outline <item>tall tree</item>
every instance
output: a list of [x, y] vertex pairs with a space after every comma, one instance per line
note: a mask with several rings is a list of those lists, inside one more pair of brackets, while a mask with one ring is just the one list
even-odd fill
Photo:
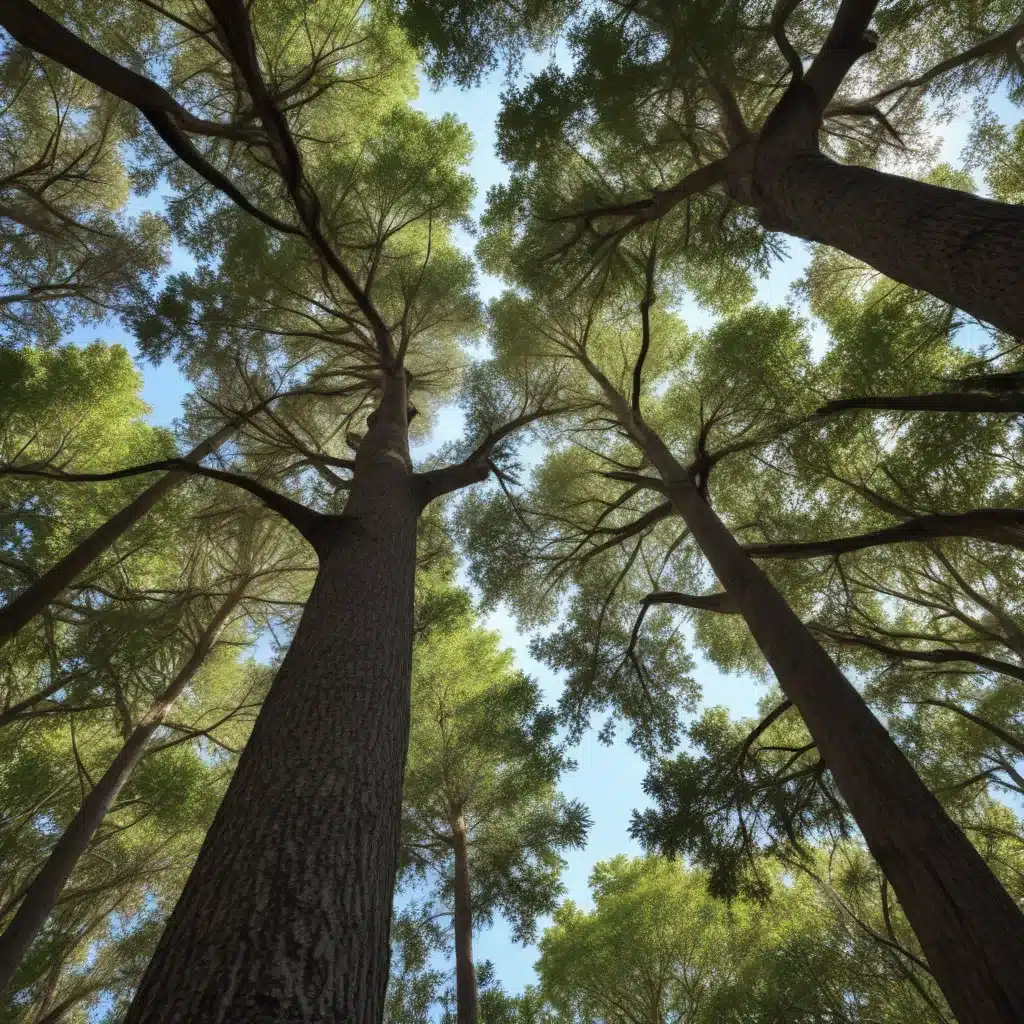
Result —
[[[407, 732], [417, 520], [432, 499], [487, 477], [496, 444], [547, 411], [545, 389], [534, 393], [509, 421], [478, 422], [466, 459], [414, 474], [409, 453], [410, 381], [423, 422], [429, 422], [427, 397], [453, 384], [459, 343], [475, 331], [471, 268], [449, 242], [450, 227], [464, 217], [471, 190], [459, 167], [468, 147], [464, 131], [449, 119], [433, 124], [401, 106], [412, 90], [412, 52], [389, 24], [356, 6], [319, 5], [297, 10], [219, 2], [162, 20], [160, 27], [176, 40], [170, 92], [156, 83], [162, 61], [133, 59], [151, 78], [122, 65], [29, 2], [4, 11], [3, 24], [17, 39], [135, 107], [175, 155], [171, 215], [182, 238], [210, 263], [194, 276], [201, 285], [213, 274], [212, 303], [227, 293], [232, 332], [252, 338], [235, 363], [218, 317], [201, 317], [210, 373], [298, 374], [320, 382], [336, 403], [314, 425], [323, 431], [313, 446], [285, 420], [271, 446], [256, 444], [236, 464], [300, 485], [312, 504], [302, 504], [252, 476], [164, 461], [126, 472], [187, 469], [244, 487], [287, 518], [316, 549], [322, 567], [298, 629], [197, 863], [127, 1019], [218, 1019], [242, 1015], [285, 1020], [301, 1006], [353, 1020], [377, 1020], [384, 998], [391, 897], [399, 849], [400, 797]], [[294, 456], [332, 483], [319, 493]], [[354, 457], [316, 448], [329, 438], [336, 451], [348, 437], [356, 448]], [[264, 255], [258, 273], [228, 277], [235, 268], [253, 271], [256, 253]], [[253, 319], [245, 301], [262, 294]], [[238, 983], [223, 988], [228, 963]]]
[[570, 901], [560, 907], [540, 942], [539, 991], [561, 1020], [671, 1022], [737, 1021], [908, 1020], [944, 1021], [943, 1008], [925, 988], [924, 997], [894, 968], [883, 945], [864, 935], [806, 880], [785, 884], [776, 868], [768, 907], [739, 896], [730, 905], [709, 896], [701, 872], [659, 858], [631, 859], [622, 856], [595, 865], [590, 882], [595, 907], [587, 912]]
[[[558, 222], [561, 231], [548, 255], [588, 241], [601, 252], [651, 221], [689, 219], [693, 210], [709, 212], [693, 221], [703, 246], [719, 246], [714, 236], [725, 222], [742, 233], [779, 232], [830, 245], [915, 288], [923, 289], [1012, 335], [1024, 332], [1020, 269], [1024, 214], [1020, 207], [874, 168], [887, 148], [912, 149], [929, 94], [1005, 86], [1020, 95], [1024, 25], [1016, 8], [996, 2], [982, 10], [954, 3], [924, 18], [907, 5], [883, 10], [871, 30], [877, 0], [845, 0], [836, 8], [815, 8], [793, 0], [726, 4], [603, 3], [583, 11], [559, 2], [526, 5], [409, 0], [397, 4], [414, 39], [432, 48], [435, 74], [470, 82], [495, 61], [503, 48], [516, 55], [536, 40], [563, 35], [576, 61], [570, 73], [552, 65], [508, 93], [500, 131], [502, 156], [525, 175], [544, 163], [591, 166], [584, 188], [554, 188], [534, 213]], [[609, 173], [592, 165], [590, 151], [615, 149], [633, 164], [633, 174]]]
[[[726, 596], [700, 595], [696, 604], [728, 600], [738, 611], [788, 699], [798, 708], [825, 764], [914, 926], [946, 997], [963, 1020], [1002, 1020], [1024, 995], [1005, 958], [1008, 944], [1024, 943], [1024, 917], [815, 637], [725, 525], [734, 513], [758, 516], [758, 508], [732, 502], [730, 492], [759, 479], [741, 472], [756, 466], [757, 453], [802, 422], [813, 399], [805, 343], [789, 314], [749, 310], [714, 328], [703, 347], [692, 346], [678, 321], [660, 308], [673, 294], [672, 259], [688, 242], [684, 225], [674, 234], [663, 224], [623, 241], [616, 263], [588, 287], [539, 267], [531, 257], [543, 227], [522, 229], [523, 194], [512, 201], [497, 195], [483, 254], [518, 283], [533, 286], [533, 298], [509, 292], [491, 308], [497, 358], [510, 367], [502, 388], [523, 375], [523, 366], [563, 366], [568, 400], [591, 411], [564, 418], [563, 436], [575, 443], [552, 451], [536, 479], [543, 502], [532, 531], [519, 529], [496, 499], [481, 519], [480, 546], [496, 582], [509, 577], [528, 607], [544, 589], [528, 576], [517, 583], [507, 557], [494, 559], [501, 547], [523, 552], [527, 563], [552, 559], [557, 586], [576, 563], [589, 600], [575, 602], [571, 626], [545, 645], [554, 664], [574, 667], [585, 682], [600, 663], [605, 679], [649, 688], [649, 676], [634, 658], [643, 618], [638, 621], [628, 644], [609, 659], [599, 635], [615, 599], [646, 577], [649, 590], [662, 591], [664, 579], [696, 557], [706, 558]], [[664, 523], [675, 515], [686, 525], [674, 541]], [[603, 551], [611, 551], [601, 572], [585, 567]], [[991, 908], [966, 925], [982, 902]], [[643, 545], [647, 535], [656, 537], [653, 553]], [[980, 884], [988, 895], [970, 894]]]
[[177, 703], [217, 649], [224, 631], [238, 635], [247, 600], [263, 595], [273, 599], [275, 576], [292, 576], [295, 558], [281, 535], [281, 525], [275, 520], [268, 524], [265, 515], [247, 523], [234, 519], [230, 536], [208, 535], [188, 556], [183, 568], [183, 596], [170, 610], [180, 620], [176, 629], [164, 627], [160, 633], [170, 636], [160, 654], [179, 653], [168, 678], [135, 722], [123, 696], [120, 705], [123, 744], [91, 789], [36, 876], [19, 895], [18, 908], [0, 937], [0, 986], [6, 987], [38, 932], [56, 904], [61, 891], [135, 769], [149, 752], [153, 739], [171, 715]]
[[560, 850], [583, 846], [589, 821], [585, 807], [561, 797], [556, 788], [560, 774], [574, 767], [555, 738], [556, 716], [541, 706], [537, 685], [515, 668], [511, 652], [498, 649], [498, 638], [465, 617], [451, 630], [435, 633], [415, 649], [412, 694], [412, 722], [403, 801], [403, 877], [417, 889], [430, 885], [427, 914], [450, 913], [455, 951], [457, 1024], [474, 1024], [478, 1019], [477, 981], [472, 949], [473, 931], [491, 921], [496, 911], [512, 923], [514, 936], [525, 943], [532, 938], [537, 917], [552, 911], [562, 890]]

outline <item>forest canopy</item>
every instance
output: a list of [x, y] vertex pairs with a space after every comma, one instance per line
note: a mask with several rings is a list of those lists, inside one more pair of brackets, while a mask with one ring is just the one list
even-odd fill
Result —
[[1013, 2], [594, 0], [249, 0], [3, 0], [0, 28], [0, 1024], [335, 1024], [902, 1024], [1014, 1024], [1024, 1018], [1024, 463], [1024, 17]]

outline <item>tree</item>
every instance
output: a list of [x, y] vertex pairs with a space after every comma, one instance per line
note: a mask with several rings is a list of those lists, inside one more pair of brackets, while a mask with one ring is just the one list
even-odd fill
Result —
[[705, 880], [698, 871], [658, 858], [619, 858], [596, 864], [590, 882], [595, 907], [587, 912], [570, 901], [560, 907], [540, 942], [540, 992], [561, 1020], [672, 1022], [873, 1020], [944, 1020], [942, 1009], [923, 986], [924, 997], [895, 969], [883, 945], [866, 937], [806, 880], [787, 881], [777, 869], [773, 872], [771, 902], [765, 907], [740, 896], [728, 904], [708, 896]]
[[[663, 591], [661, 578], [678, 571], [696, 578], [679, 545], [694, 543], [692, 558], [706, 559], [726, 594], [676, 598], [684, 605], [728, 601], [738, 611], [788, 699], [797, 707], [831, 776], [911, 921], [948, 1000], [963, 1020], [999, 1018], [1020, 994], [1011, 974], [992, 988], [1007, 942], [1024, 942], [1024, 921], [1019, 910], [803, 621], [733, 535], [722, 516], [761, 516], [761, 508], [735, 497], [759, 483], [756, 454], [803, 422], [819, 401], [814, 394], [804, 341], [789, 315], [748, 310], [715, 328], [689, 361], [685, 335], [675, 317], [652, 308], [656, 296], [663, 305], [673, 293], [672, 260], [688, 243], [684, 226], [676, 232], [661, 224], [631, 235], [600, 279], [583, 284], [536, 265], [534, 227], [523, 223], [523, 193], [512, 201], [496, 195], [481, 253], [531, 295], [509, 293], [495, 302], [490, 315], [497, 356], [508, 368], [503, 388], [522, 377], [524, 366], [565, 367], [566, 403], [589, 411], [558, 423], [566, 442], [550, 454], [534, 480], [542, 499], [529, 531], [520, 529], [497, 498], [477, 518], [482, 581], [508, 579], [525, 607], [536, 606], [535, 595], [551, 591], [530, 572], [518, 579], [502, 549], [521, 552], [520, 566], [552, 559], [560, 587], [575, 563], [586, 601], [575, 604], [572, 627], [543, 645], [551, 663], [588, 672], [603, 659], [602, 627], [621, 588], [634, 591], [646, 576], [648, 591]], [[651, 677], [635, 659], [643, 615], [620, 654], [608, 663], [613, 680], [635, 679], [641, 690]], [[964, 929], [973, 909], [990, 898], [992, 909], [970, 926], [978, 944], [973, 968], [951, 966], [950, 955], [965, 952]], [[660, 523], [676, 515], [686, 527], [672, 541]], [[603, 551], [613, 551], [600, 574], [586, 565]], [[925, 897], [925, 888], [949, 871], [949, 879]], [[778, 480], [767, 510], [780, 506]], [[967, 895], [979, 883], [989, 892], [986, 897]], [[643, 546], [646, 536], [656, 537], [653, 552]], [[520, 502], [521, 522], [531, 522]]]
[[[500, 130], [502, 156], [526, 178], [548, 162], [590, 169], [582, 188], [567, 189], [557, 173], [546, 175], [552, 189], [532, 210], [553, 227], [549, 257], [587, 240], [600, 255], [634, 231], [661, 219], [693, 221], [696, 232], [718, 233], [726, 222], [741, 233], [779, 232], [830, 245], [906, 284], [927, 291], [1010, 334], [1022, 333], [1020, 250], [1024, 212], [1011, 202], [995, 202], [947, 186], [873, 169], [887, 149], [912, 150], [928, 96], [948, 97], [966, 89], [1021, 88], [1020, 44], [1024, 30], [1017, 11], [996, 3], [982, 12], [954, 4], [926, 19], [907, 6], [880, 12], [877, 33], [869, 28], [878, 4], [872, 0], [847, 0], [833, 11], [790, 2], [717, 5], [602, 4], [583, 12], [562, 3], [443, 3], [409, 0], [397, 4], [414, 41], [430, 48], [435, 75], [471, 82], [506, 49], [515, 58], [524, 47], [561, 33], [572, 49], [576, 65], [569, 74], [552, 65], [508, 94]], [[588, 154], [612, 149], [633, 164], [631, 175], [597, 168]], [[700, 247], [720, 247], [714, 237], [700, 240]]]
[[[170, 460], [106, 474], [106, 478], [170, 469], [199, 473], [245, 488], [287, 519], [315, 547], [322, 567], [298, 629], [177, 910], [172, 917], [128, 1019], [172, 1017], [184, 1006], [194, 1019], [230, 1014], [287, 1015], [300, 1003], [357, 1020], [376, 1020], [384, 998], [390, 896], [397, 865], [403, 756], [406, 743], [417, 520], [430, 500], [487, 477], [497, 445], [547, 411], [543, 389], [505, 421], [479, 422], [457, 462], [414, 474], [409, 453], [410, 386], [438, 394], [453, 383], [460, 342], [476, 330], [471, 270], [449, 241], [450, 226], [464, 217], [471, 190], [458, 165], [467, 151], [466, 133], [450, 119], [433, 124], [401, 105], [412, 89], [412, 53], [385, 21], [331, 6], [295, 12], [218, 2], [199, 14], [160, 22], [177, 41], [171, 92], [113, 59], [29, 3], [4, 11], [3, 24], [18, 39], [136, 108], [181, 161], [171, 168], [171, 217], [181, 238], [212, 264], [196, 271], [195, 282], [214, 285], [200, 301], [200, 330], [180, 339], [197, 372], [252, 382], [289, 376], [319, 383], [319, 399], [334, 398], [333, 417], [313, 447], [285, 421], [236, 459], [240, 474]], [[305, 489], [326, 511], [299, 502], [243, 471], [251, 467]], [[241, 954], [249, 982], [224, 991], [223, 968]], [[229, 333], [252, 341], [228, 347], [213, 303], [228, 295]], [[327, 494], [316, 492], [295, 456], [333, 480]], [[316, 451], [326, 439], [336, 450], [350, 436], [356, 456]], [[198, 333], [208, 355], [201, 371], [193, 343]], [[265, 298], [250, 319], [246, 301], [260, 292]], [[210, 956], [181, 958], [197, 942]], [[230, 278], [235, 267], [259, 272]], [[363, 87], [379, 75], [380, 90]]]
[[123, 107], [62, 67], [16, 47], [6, 46], [0, 58], [0, 103], [4, 112], [0, 133], [0, 315], [0, 342], [6, 347], [55, 345], [73, 325], [95, 322], [140, 300], [154, 284], [167, 256], [167, 227], [163, 219], [149, 212], [130, 218], [122, 212], [129, 193], [129, 178], [119, 153], [134, 133], [133, 119]]
[[589, 820], [583, 805], [563, 798], [555, 788], [561, 773], [574, 767], [555, 738], [556, 716], [541, 706], [537, 685], [514, 667], [511, 652], [498, 649], [498, 638], [464, 616], [453, 629], [433, 633], [414, 653], [412, 724], [403, 800], [403, 878], [418, 889], [428, 883], [431, 897], [420, 913], [451, 915], [454, 932], [457, 1024], [474, 1024], [478, 1018], [477, 981], [472, 952], [472, 931], [490, 922], [496, 911], [512, 923], [516, 938], [526, 943], [532, 938], [537, 917], [553, 910], [561, 893], [561, 849], [583, 847]]

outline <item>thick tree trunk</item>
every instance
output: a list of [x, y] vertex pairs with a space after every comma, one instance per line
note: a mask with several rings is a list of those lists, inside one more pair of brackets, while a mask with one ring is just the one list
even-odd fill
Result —
[[871, 710], [762, 572], [743, 551], [707, 503], [683, 476], [663, 473], [670, 496], [726, 591], [732, 596], [786, 696], [796, 705], [873, 855], [893, 887], [929, 961], [932, 972], [961, 1024], [1010, 1024], [1024, 1019], [1024, 917], [991, 870], [919, 777]]
[[663, 481], [665, 491], [724, 588], [734, 600], [786, 696], [795, 704], [876, 860], [890, 882], [920, 942], [937, 982], [961, 1024], [1010, 1024], [1024, 1019], [1024, 916], [981, 857], [925, 785], [861, 697], [764, 574], [738, 544], [657, 434], [645, 425], [596, 367], [588, 365], [621, 423], [640, 444]]
[[893, 279], [929, 293], [1009, 333], [1024, 337], [1024, 206], [999, 203], [975, 195], [853, 165], [841, 165], [810, 149], [755, 162], [753, 188], [767, 227], [836, 247]]
[[325, 522], [317, 542], [322, 567], [298, 628], [194, 868], [126, 1018], [126, 1024], [379, 1024], [387, 982], [392, 895], [398, 860], [401, 799], [409, 725], [416, 526], [421, 503], [413, 487], [408, 456], [404, 381], [389, 382], [384, 402], [359, 449], [350, 498], [344, 516]]
[[457, 1024], [476, 1024], [478, 1016], [477, 997], [477, 982], [473, 957], [472, 937], [473, 925], [466, 822], [461, 814], [452, 821], [452, 834], [454, 853], [454, 925], [455, 939]]
[[53, 910], [65, 885], [103, 820], [144, 754], [150, 740], [183, 690], [195, 676], [212, 650], [226, 621], [241, 599], [241, 591], [235, 591], [224, 601], [196, 643], [190, 655], [129, 736], [113, 761], [83, 802], [41, 869], [27, 889], [11, 922], [0, 937], [0, 993], [6, 988], [42, 926]]
[[[13, 638], [31, 619], [40, 614], [98, 558], [134, 525], [147, 514], [162, 497], [189, 478], [190, 474], [181, 472], [169, 472], [143, 491], [127, 505], [81, 541], [66, 555], [0, 611], [0, 648]], [[230, 423], [193, 448], [185, 459], [197, 463], [220, 447], [238, 427]], [[39, 695], [22, 704], [27, 707], [50, 694], [42, 690]]]

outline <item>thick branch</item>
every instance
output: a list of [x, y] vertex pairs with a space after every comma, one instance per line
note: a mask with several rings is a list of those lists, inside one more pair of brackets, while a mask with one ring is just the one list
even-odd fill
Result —
[[353, 273], [344, 263], [323, 233], [321, 226], [321, 207], [318, 199], [305, 180], [300, 152], [292, 135], [285, 116], [275, 103], [260, 70], [247, 7], [242, 0], [208, 0], [208, 4], [231, 48], [232, 56], [242, 75], [271, 143], [270, 149], [310, 242], [320, 258], [341, 282], [371, 327], [379, 354], [385, 367], [391, 367], [393, 356], [390, 331], [366, 290], [360, 286]]
[[725, 614], [739, 614], [739, 610], [734, 599], [728, 593], [722, 592], [700, 595], [694, 595], [671, 591], [659, 591], [648, 594], [643, 600], [643, 604], [671, 604], [701, 610]]
[[173, 458], [104, 473], [71, 473], [10, 466], [0, 468], [0, 475], [23, 476], [71, 482], [97, 482], [117, 480], [159, 471], [177, 471], [208, 477], [241, 488], [261, 500], [268, 508], [282, 516], [315, 546], [318, 526], [325, 517], [294, 500], [244, 475], [197, 465], [183, 458]]
[[972, 652], [949, 648], [937, 648], [928, 650], [908, 649], [894, 647], [860, 635], [844, 633], [814, 622], [809, 622], [807, 626], [817, 634], [843, 644], [863, 647], [895, 660], [905, 660], [939, 664], [963, 662], [975, 665], [983, 669], [1024, 680], [1024, 667], [1019, 666]]
[[265, 213], [252, 204], [230, 180], [202, 156], [186, 135], [186, 131], [202, 135], [251, 141], [255, 138], [251, 130], [194, 117], [156, 83], [126, 68], [102, 54], [27, 0], [5, 0], [0, 12], [0, 24], [21, 44], [52, 59], [104, 90], [128, 102], [142, 114], [179, 158], [244, 210], [275, 229], [292, 234], [300, 233], [298, 229]]
[[870, 96], [842, 104], [843, 107], [858, 106], [873, 106], [898, 92], [927, 85], [935, 79], [950, 71], [984, 57], [1010, 52], [1024, 37], [1024, 21], [1020, 21], [1001, 33], [990, 36], [964, 51], [934, 65], [918, 75], [904, 79]]
[[877, 39], [868, 27], [879, 0], [843, 0], [823, 46], [803, 77], [803, 84], [813, 93], [819, 118], [824, 111], [857, 59], [875, 48]]
[[752, 544], [743, 546], [746, 553], [756, 558], [780, 557], [800, 559], [834, 555], [885, 545], [926, 540], [939, 537], [972, 537], [1024, 549], [1024, 537], [1016, 539], [1010, 531], [1024, 527], [1024, 510], [1007, 508], [973, 510], [959, 514], [941, 514], [916, 517], [898, 525], [853, 536], [818, 541]]
[[[569, 213], [552, 218], [554, 222], [576, 220], [589, 227], [593, 220], [611, 217], [629, 216], [628, 222], [607, 236], [619, 238], [648, 222], [660, 219], [680, 202], [690, 196], [703, 192], [726, 179], [739, 162], [739, 158], [730, 154], [693, 171], [676, 184], [647, 198]], [[563, 246], [544, 257], [549, 259], [561, 253], [567, 246]], [[580, 238], [578, 233], [569, 244], [574, 244]]]
[[852, 409], [869, 409], [887, 411], [926, 411], [960, 413], [1024, 414], [1024, 392], [996, 394], [951, 392], [896, 396], [861, 396], [830, 401], [816, 411], [817, 416], [823, 416]]
[[554, 409], [542, 409], [525, 413], [490, 431], [471, 453], [461, 462], [437, 469], [415, 474], [414, 478], [423, 507], [443, 495], [486, 480], [493, 468], [490, 459], [493, 449], [500, 441], [526, 426], [540, 419], [572, 410], [568, 406]]
[[643, 368], [650, 348], [651, 338], [650, 310], [654, 300], [654, 276], [657, 259], [657, 247], [655, 243], [652, 247], [645, 268], [645, 290], [640, 305], [642, 325], [642, 334], [641, 347], [633, 370], [631, 406], [639, 415]]

